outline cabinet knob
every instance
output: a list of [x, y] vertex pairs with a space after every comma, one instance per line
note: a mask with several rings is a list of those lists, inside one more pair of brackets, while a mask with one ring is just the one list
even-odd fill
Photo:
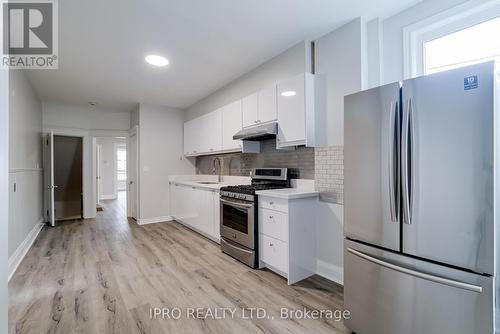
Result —
[[274, 202], [272, 201], [268, 204], [273, 205], [274, 205]]
[[273, 243], [269, 243], [269, 246], [272, 247], [275, 245]]
[[272, 215], [268, 217], [271, 219], [275, 219], [274, 218]]

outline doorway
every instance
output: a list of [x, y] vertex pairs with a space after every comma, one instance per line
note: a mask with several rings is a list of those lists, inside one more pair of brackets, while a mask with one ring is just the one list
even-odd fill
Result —
[[95, 182], [97, 214], [107, 216], [110, 214], [121, 217], [126, 217], [126, 212], [127, 194], [126, 190], [127, 178], [127, 141], [125, 137], [95, 137], [95, 156], [96, 184]]
[[75, 137], [55, 135], [53, 138], [53, 154], [54, 192], [54, 216], [56, 221], [79, 219], [83, 219], [83, 139], [80, 137]]

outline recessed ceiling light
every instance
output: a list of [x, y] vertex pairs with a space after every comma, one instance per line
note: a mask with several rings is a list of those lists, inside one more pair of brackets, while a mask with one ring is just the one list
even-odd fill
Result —
[[296, 92], [294, 91], [285, 91], [281, 93], [282, 96], [287, 97], [291, 97], [296, 95]]
[[155, 66], [159, 66], [162, 67], [168, 65], [169, 63], [168, 59], [165, 58], [165, 57], [157, 55], [148, 55], [145, 57], [145, 61], [150, 64]]

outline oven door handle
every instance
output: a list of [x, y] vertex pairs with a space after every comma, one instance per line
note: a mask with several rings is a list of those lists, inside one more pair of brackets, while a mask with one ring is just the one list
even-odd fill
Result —
[[236, 202], [229, 201], [221, 198], [220, 201], [221, 203], [226, 204], [232, 206], [248, 209], [252, 207], [253, 207], [254, 204], [253, 203], [249, 204], [247, 204]]

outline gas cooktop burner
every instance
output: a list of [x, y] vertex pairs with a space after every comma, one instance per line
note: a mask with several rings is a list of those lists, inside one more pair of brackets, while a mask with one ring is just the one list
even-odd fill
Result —
[[286, 187], [282, 185], [262, 184], [255, 184], [251, 185], [244, 185], [230, 186], [222, 187], [221, 190], [224, 191], [241, 193], [246, 194], [255, 194], [256, 191], [262, 190], [266, 190], [283, 188]]

